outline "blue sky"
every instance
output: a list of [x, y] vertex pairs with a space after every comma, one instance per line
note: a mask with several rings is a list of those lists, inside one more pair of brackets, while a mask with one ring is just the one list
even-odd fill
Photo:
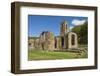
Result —
[[86, 21], [87, 21], [88, 18], [86, 17], [81, 17], [67, 16], [53, 16], [39, 15], [28, 15], [28, 36], [33, 37], [38, 37], [41, 33], [43, 31], [49, 31], [53, 32], [55, 36], [58, 36], [60, 33], [60, 26], [62, 25], [60, 25], [62, 21], [66, 20], [68, 24], [68, 27], [71, 28], [75, 26], [77, 26], [82, 24]]

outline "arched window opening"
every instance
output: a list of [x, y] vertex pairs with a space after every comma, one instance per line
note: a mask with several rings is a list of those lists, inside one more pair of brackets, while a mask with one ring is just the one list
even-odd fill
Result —
[[44, 50], [44, 43], [40, 44], [42, 45], [42, 49]]
[[29, 46], [31, 46], [31, 43], [29, 43]]
[[61, 44], [63, 48], [64, 46], [64, 39], [65, 38], [61, 37]]
[[71, 43], [73, 45], [75, 45], [75, 36], [76, 35], [72, 34]]
[[31, 48], [32, 46], [32, 44], [31, 43], [27, 44], [30, 46], [27, 47]]
[[57, 48], [57, 39], [55, 37], [55, 48]]

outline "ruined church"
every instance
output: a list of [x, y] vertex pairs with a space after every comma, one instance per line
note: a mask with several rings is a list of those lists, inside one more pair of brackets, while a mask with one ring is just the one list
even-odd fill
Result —
[[52, 32], [48, 31], [43, 31], [40, 35], [39, 37], [29, 37], [28, 41], [28, 45], [29, 49], [35, 49], [46, 50], [51, 51], [55, 50], [59, 50], [66, 49], [64, 50], [69, 49], [73, 49], [78, 48], [78, 45], [77, 34], [73, 32], [69, 31], [68, 25], [66, 21], [63, 21], [60, 25], [60, 32], [59, 36], [54, 36], [54, 34]]

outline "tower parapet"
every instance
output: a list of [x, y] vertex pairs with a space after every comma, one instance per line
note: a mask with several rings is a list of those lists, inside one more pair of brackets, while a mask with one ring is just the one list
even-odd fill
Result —
[[64, 21], [61, 23], [60, 32], [60, 36], [65, 36], [68, 31], [68, 26], [66, 21]]

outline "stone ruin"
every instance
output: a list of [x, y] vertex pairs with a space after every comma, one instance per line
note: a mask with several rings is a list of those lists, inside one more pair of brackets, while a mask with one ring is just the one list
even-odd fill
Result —
[[45, 32], [42, 32], [39, 39], [40, 39], [40, 43], [43, 50], [51, 50], [51, 52], [53, 48], [54, 50], [54, 37], [53, 33], [48, 31], [43, 31]]
[[73, 32], [69, 31], [68, 26], [66, 21], [63, 21], [61, 24], [60, 31], [60, 35], [58, 36], [54, 36], [54, 34], [52, 32], [48, 31], [43, 31], [40, 35], [39, 37], [34, 39], [35, 38], [29, 38], [29, 41], [28, 39], [29, 42], [28, 41], [29, 48], [30, 49], [39, 49], [49, 51], [59, 50], [66, 49], [74, 49], [78, 48], [78, 45], [77, 34]]

